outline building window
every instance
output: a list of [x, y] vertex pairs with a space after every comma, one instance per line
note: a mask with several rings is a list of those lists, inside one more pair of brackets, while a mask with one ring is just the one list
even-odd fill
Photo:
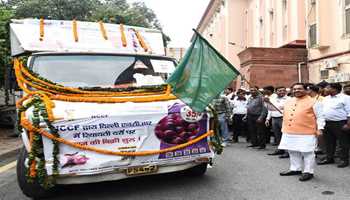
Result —
[[350, 32], [350, 0], [345, 0], [345, 34], [349, 34]]
[[274, 12], [273, 8], [271, 8], [269, 9], [270, 19], [270, 47], [274, 47]]
[[287, 0], [283, 0], [282, 3], [283, 10], [286, 10], [287, 8]]
[[287, 8], [288, 4], [287, 0], [283, 0], [282, 3], [282, 18], [283, 28], [282, 26], [283, 30], [281, 31], [283, 31], [282, 36], [283, 36], [283, 40], [285, 43], [288, 39], [288, 13]]
[[307, 14], [308, 28], [308, 47], [315, 47], [317, 44], [317, 21], [316, 4], [316, 0], [308, 0], [308, 10]]
[[317, 25], [315, 24], [313, 24], [309, 26], [309, 35], [308, 33], [309, 39], [308, 37], [309, 41], [309, 47], [312, 47], [316, 45], [317, 43]]
[[320, 78], [324, 80], [324, 79], [328, 79], [329, 77], [329, 70], [321, 70], [320, 73], [321, 78], [320, 76]]

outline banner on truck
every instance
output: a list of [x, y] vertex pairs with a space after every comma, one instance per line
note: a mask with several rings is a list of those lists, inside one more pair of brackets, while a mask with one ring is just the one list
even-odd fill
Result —
[[[150, 150], [159, 150], [182, 144], [207, 132], [209, 123], [209, 118], [206, 114], [194, 112], [188, 107], [178, 101], [168, 101], [170, 102], [144, 103], [131, 103], [120, 104], [98, 105], [94, 111], [90, 112], [86, 109], [79, 109], [79, 105], [83, 106], [84, 104], [78, 103], [71, 107], [65, 106], [69, 115], [75, 115], [74, 120], [63, 120], [53, 124], [58, 130], [61, 138], [72, 141], [79, 144], [91, 146], [102, 149], [114, 151], [125, 151], [136, 152]], [[199, 157], [212, 157], [213, 155], [209, 148], [207, 138], [205, 138], [197, 143], [182, 149], [161, 154], [146, 156], [138, 156], [134, 157], [126, 156], [117, 156], [101, 154], [95, 152], [78, 149], [60, 143], [60, 152], [59, 156], [60, 164], [60, 174], [65, 175], [83, 175], [101, 173], [111, 171], [117, 168], [124, 168], [136, 166], [150, 165], [173, 164], [194, 160]], [[48, 139], [44, 138], [44, 150], [48, 174], [52, 173], [51, 169], [53, 160], [52, 155], [52, 141]], [[135, 106], [139, 109], [135, 113]], [[76, 110], [71, 110], [73, 106]]]

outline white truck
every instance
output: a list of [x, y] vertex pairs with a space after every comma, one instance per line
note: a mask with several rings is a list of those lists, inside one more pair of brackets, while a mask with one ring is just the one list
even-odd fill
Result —
[[[33, 19], [15, 20], [10, 24], [12, 56], [14, 56], [17, 81], [23, 91], [23, 98], [18, 101], [19, 130], [25, 146], [18, 157], [17, 172], [19, 185], [24, 194], [33, 198], [39, 198], [48, 195], [56, 185], [89, 183], [122, 179], [136, 176], [166, 173], [186, 170], [189, 175], [203, 175], [214, 156], [211, 138], [213, 134], [209, 113], [196, 113], [171, 94], [171, 88], [164, 82], [177, 64], [172, 58], [165, 57], [162, 36], [160, 31], [146, 28], [90, 22]], [[24, 55], [27, 59], [18, 59]]]

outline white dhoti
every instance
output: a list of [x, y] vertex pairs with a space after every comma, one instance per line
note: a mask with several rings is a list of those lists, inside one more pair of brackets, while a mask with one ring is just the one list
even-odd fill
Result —
[[[305, 173], [314, 173], [315, 161], [315, 154], [314, 152], [317, 146], [317, 139], [315, 135], [302, 135], [283, 133], [281, 141], [279, 147], [278, 146], [279, 149], [288, 150], [290, 157], [290, 170], [295, 171], [302, 171]], [[302, 168], [304, 164], [304, 169], [302, 169]]]

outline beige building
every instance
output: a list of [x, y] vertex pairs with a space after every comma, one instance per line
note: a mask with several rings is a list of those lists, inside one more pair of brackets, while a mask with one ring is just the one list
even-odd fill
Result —
[[[197, 30], [225, 56], [241, 73], [252, 85], [257, 85], [261, 87], [269, 85], [283, 85], [288, 86], [294, 82], [307, 79], [307, 69], [301, 64], [307, 60], [305, 21], [305, 4], [304, 0], [211, 0], [197, 28]], [[236, 83], [236, 87], [248, 87], [247, 82], [239, 80]]]
[[[350, 82], [350, 0], [211, 0], [198, 26], [197, 30], [223, 54], [241, 73], [253, 85], [263, 86], [270, 85], [283, 85], [287, 86], [294, 82], [299, 81], [317, 83], [323, 80], [330, 82]], [[248, 87], [243, 81], [237, 80], [237, 87]]]
[[180, 61], [183, 57], [186, 51], [186, 49], [185, 48], [177, 47], [167, 47], [166, 50], [166, 56], [168, 56], [174, 58], [178, 61]]
[[306, 0], [306, 9], [309, 13], [306, 17], [307, 21], [308, 43], [308, 58], [309, 78], [310, 82], [316, 83], [324, 80], [330, 82], [338, 82], [345, 83], [350, 82], [350, 0]]

